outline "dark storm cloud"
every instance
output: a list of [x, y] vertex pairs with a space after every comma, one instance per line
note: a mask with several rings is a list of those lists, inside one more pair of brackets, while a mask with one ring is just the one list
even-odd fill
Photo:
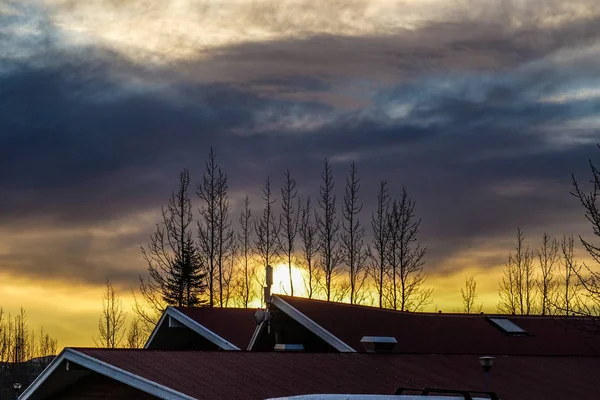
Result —
[[[341, 202], [343, 177], [351, 161], [356, 159], [363, 182], [364, 220], [367, 226], [380, 179], [388, 179], [393, 195], [405, 184], [417, 203], [417, 211], [423, 219], [423, 239], [430, 249], [429, 262], [433, 269], [454, 254], [486, 241], [502, 240], [520, 226], [532, 232], [568, 225], [580, 215], [568, 192], [571, 172], [586, 176], [586, 159], [595, 155], [593, 146], [580, 144], [598, 139], [598, 126], [572, 133], [567, 130], [570, 123], [599, 115], [600, 97], [565, 101], [546, 100], [598, 81], [598, 62], [594, 51], [584, 51], [599, 35], [596, 17], [548, 28], [534, 26], [506, 29], [502, 15], [495, 23], [470, 21], [425, 24], [417, 30], [358, 37], [317, 36], [228, 46], [211, 52], [210, 57], [148, 66], [101, 47], [59, 48], [53, 26], [46, 27], [47, 46], [27, 40], [34, 52], [24, 60], [6, 57], [0, 75], [0, 220], [11, 251], [3, 255], [1, 268], [37, 276], [60, 276], [100, 283], [105, 272], [129, 283], [144, 266], [137, 245], [145, 241], [154, 221], [136, 221], [135, 216], [159, 208], [173, 189], [179, 169], [189, 166], [194, 180], [199, 182], [203, 160], [210, 146], [214, 146], [231, 180], [233, 194], [250, 193], [258, 209], [260, 188], [268, 174], [279, 184], [287, 167], [299, 180], [303, 195], [317, 196], [323, 157], [333, 161]], [[10, 239], [10, 229], [47, 235], [32, 251], [27, 248], [28, 235]], [[98, 235], [89, 228], [109, 229], [115, 221], [140, 227], [111, 235]], [[52, 229], [65, 234], [53, 236]]]
[[[242, 44], [215, 49], [212, 55], [211, 69], [217, 79], [250, 80], [276, 76], [279, 80], [300, 75], [318, 77], [329, 82], [338, 82], [352, 77], [366, 81], [382, 81], [386, 83], [399, 80], [408, 80], [429, 74], [469, 71], [504, 70], [542, 57], [562, 49], [572, 49], [593, 44], [598, 40], [600, 33], [600, 6], [588, 1], [589, 17], [562, 23], [544, 25], [532, 15], [515, 28], [515, 15], [508, 11], [503, 15], [493, 15], [476, 19], [424, 23], [416, 28], [406, 29], [401, 28], [385, 34], [358, 36], [313, 35], [305, 38], [294, 38]], [[195, 71], [196, 65], [190, 64], [190, 71]]]
[[[182, 101], [163, 98], [163, 92], [129, 93], [112, 97], [120, 89], [98, 70], [92, 79], [67, 68], [47, 70], [26, 70], [0, 77], [0, 137], [1, 177], [4, 193], [0, 214], [4, 219], [28, 213], [35, 215], [56, 213], [61, 220], [76, 223], [113, 216], [105, 212], [127, 212], [129, 207], [143, 208], [155, 200], [154, 193], [164, 191], [165, 185], [153, 190], [150, 185], [165, 184], [170, 187], [171, 182], [157, 182], [146, 176], [156, 170], [160, 179], [164, 178], [163, 168], [169, 170], [174, 178], [176, 170], [205, 156], [210, 146], [226, 147], [233, 128], [253, 126], [253, 113], [267, 106], [283, 110], [289, 106], [223, 86], [201, 85], [190, 88], [171, 88]], [[37, 196], [22, 196], [33, 190]], [[111, 211], [110, 206], [125, 209]], [[78, 204], [80, 209], [73, 209], [72, 203]], [[238, 151], [252, 151], [245, 148]]]

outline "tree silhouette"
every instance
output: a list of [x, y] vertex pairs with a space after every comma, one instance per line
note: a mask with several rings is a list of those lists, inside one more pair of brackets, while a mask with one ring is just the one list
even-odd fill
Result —
[[482, 308], [482, 305], [476, 306], [475, 301], [478, 296], [476, 292], [477, 286], [477, 282], [473, 276], [470, 276], [465, 279], [465, 287], [460, 290], [463, 303], [463, 312], [468, 314], [481, 312]]
[[273, 206], [276, 201], [272, 194], [271, 185], [271, 179], [267, 177], [263, 191], [262, 199], [264, 203], [263, 213], [255, 222], [255, 231], [256, 235], [255, 246], [258, 255], [263, 266], [272, 266], [279, 254], [279, 226], [276, 221]]
[[302, 244], [302, 252], [306, 266], [306, 271], [305, 286], [308, 298], [313, 298], [316, 292], [318, 281], [318, 271], [315, 264], [316, 255], [318, 254], [317, 229], [313, 219], [313, 215], [311, 207], [311, 201], [310, 196], [306, 199], [306, 203], [302, 210], [299, 229], [299, 232]]
[[500, 300], [498, 304], [498, 311], [503, 313], [514, 314], [528, 315], [534, 312], [535, 288], [533, 263], [534, 257], [529, 247], [524, 245], [524, 235], [520, 228], [517, 229], [517, 243], [514, 254], [509, 254], [505, 267], [499, 289]]
[[389, 234], [387, 221], [389, 209], [390, 200], [387, 187], [387, 181], [381, 181], [377, 198], [377, 205], [376, 212], [372, 214], [371, 224], [373, 237], [372, 240], [373, 245], [369, 252], [369, 256], [371, 260], [370, 271], [375, 283], [375, 287], [378, 297], [378, 304], [379, 308], [384, 308], [384, 293], [386, 281], [389, 271], [386, 253], [389, 241]]
[[388, 228], [389, 236], [387, 254], [392, 280], [391, 296], [392, 308], [404, 311], [418, 311], [431, 300], [432, 289], [423, 287], [427, 277], [423, 268], [425, 263], [424, 258], [426, 251], [426, 247], [421, 247], [418, 241], [418, 236], [421, 220], [416, 218], [414, 210], [415, 202], [409, 198], [406, 188], [403, 187], [400, 199], [393, 202], [391, 210], [388, 215]]
[[350, 303], [353, 304], [357, 302], [357, 297], [363, 287], [366, 278], [365, 271], [365, 264], [367, 257], [367, 253], [364, 247], [364, 240], [366, 233], [365, 229], [360, 222], [359, 215], [362, 210], [363, 206], [359, 199], [360, 181], [354, 161], [351, 165], [348, 177], [346, 179], [346, 184], [344, 200], [342, 211], [343, 221], [342, 226], [343, 230], [342, 237], [342, 248], [344, 260], [349, 269], [350, 299]]
[[205, 274], [200, 263], [200, 259], [197, 246], [193, 239], [192, 225], [194, 220], [188, 191], [190, 183], [189, 171], [185, 169], [180, 173], [178, 189], [171, 195], [166, 208], [162, 207], [161, 223], [157, 225], [146, 248], [142, 246], [142, 254], [148, 265], [148, 279], [143, 279], [140, 275], [140, 291], [150, 311], [136, 300], [135, 311], [141, 319], [147, 330], [151, 330], [162, 312], [167, 305], [182, 306], [194, 306], [202, 303], [201, 296], [205, 289]]
[[225, 259], [234, 242], [234, 236], [229, 218], [229, 212], [231, 208], [228, 193], [227, 175], [221, 169], [217, 162], [217, 155], [211, 147], [205, 166], [205, 170], [202, 183], [197, 186], [197, 194], [202, 202], [198, 224], [198, 232], [201, 264], [205, 266], [208, 276], [209, 306], [213, 307], [218, 297], [218, 303], [222, 308], [223, 304], [224, 285]]
[[290, 283], [291, 296], [294, 296], [294, 285], [292, 271], [292, 261], [294, 256], [295, 244], [295, 239], [298, 232], [300, 212], [300, 204], [297, 187], [295, 179], [291, 176], [290, 171], [286, 169], [284, 186], [281, 190], [282, 200], [282, 212], [279, 225], [281, 228], [280, 242], [280, 247], [287, 263]]
[[126, 313], [123, 309], [122, 302], [108, 279], [105, 282], [105, 293], [104, 291], [102, 314], [98, 322], [98, 336], [93, 340], [98, 347], [111, 348], [119, 347], [125, 335], [125, 323]]
[[333, 279], [338, 275], [342, 255], [338, 246], [340, 225], [336, 217], [336, 197], [334, 193], [334, 179], [331, 167], [327, 159], [325, 159], [320, 190], [319, 204], [320, 212], [316, 217], [318, 233], [319, 253], [320, 254], [319, 265], [323, 272], [326, 300], [331, 301]]
[[[592, 186], [589, 191], [584, 190], [573, 174], [572, 177], [573, 191], [571, 194], [577, 198], [584, 211], [585, 217], [592, 226], [592, 231], [595, 237], [600, 237], [600, 211], [598, 207], [598, 198], [600, 194], [600, 172], [590, 159], [589, 163], [591, 172], [591, 177], [590, 182]], [[583, 265], [584, 269], [575, 269], [580, 284], [584, 289], [586, 301], [582, 303], [582, 308], [579, 313], [596, 317], [600, 316], [600, 273], [594, 270], [584, 263]], [[600, 247], [579, 235], [580, 242], [596, 263], [600, 263]], [[592, 318], [592, 329], [596, 332], [600, 332], [600, 318]]]
[[556, 290], [557, 290], [556, 271], [556, 265], [559, 259], [559, 246], [558, 242], [546, 233], [544, 233], [541, 246], [536, 252], [537, 257], [540, 269], [540, 278], [538, 284], [538, 292], [540, 295], [540, 311], [542, 315], [546, 315], [552, 313], [552, 305]]
[[253, 228], [252, 221], [252, 212], [250, 206], [250, 200], [248, 196], [244, 197], [244, 205], [238, 220], [241, 232], [237, 235], [241, 259], [242, 269], [238, 284], [236, 285], [241, 305], [247, 309], [254, 295], [253, 286], [253, 281], [254, 269], [251, 264], [251, 260], [254, 250], [252, 240], [252, 234]]

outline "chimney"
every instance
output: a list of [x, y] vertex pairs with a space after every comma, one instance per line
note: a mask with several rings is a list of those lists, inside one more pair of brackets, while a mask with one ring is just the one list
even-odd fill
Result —
[[398, 343], [395, 337], [371, 336], [364, 336], [360, 341], [364, 348], [366, 352], [371, 353], [391, 353], [395, 347], [396, 344]]
[[264, 301], [267, 307], [267, 309], [270, 304], [271, 300], [271, 288], [273, 281], [273, 267], [267, 264], [266, 269], [266, 282], [265, 280], [266, 285], [264, 288]]
[[274, 348], [275, 351], [280, 352], [300, 352], [304, 351], [304, 348], [302, 344], [276, 344]]

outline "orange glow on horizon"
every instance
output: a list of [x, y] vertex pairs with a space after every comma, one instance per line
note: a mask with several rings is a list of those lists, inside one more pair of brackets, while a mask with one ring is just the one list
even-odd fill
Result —
[[[17, 314], [21, 305], [26, 310], [30, 328], [36, 330], [42, 326], [52, 336], [58, 339], [59, 348], [75, 346], [94, 346], [93, 338], [97, 332], [97, 323], [101, 313], [104, 286], [52, 280], [39, 280], [0, 273], [0, 304], [6, 313]], [[440, 310], [445, 313], [462, 312], [462, 300], [460, 292], [466, 277], [474, 276], [477, 282], [477, 306], [482, 304], [484, 313], [495, 313], [498, 300], [498, 285], [501, 279], [504, 265], [483, 268], [473, 267], [478, 257], [488, 252], [471, 250], [470, 255], [456, 255], [451, 263], [444, 267], [440, 266], [434, 271], [427, 271], [428, 277], [425, 286], [434, 288], [431, 303], [423, 311], [433, 312]], [[274, 279], [272, 293], [291, 295], [288, 266], [282, 263], [274, 265]], [[305, 284], [306, 272], [293, 264], [292, 277], [294, 284], [294, 296], [307, 297]], [[127, 325], [135, 315], [132, 308], [134, 302], [130, 288], [116, 286], [117, 290], [127, 314]], [[262, 290], [257, 282], [254, 290], [257, 297], [250, 302], [249, 307], [261, 308]], [[368, 299], [362, 304], [374, 306], [375, 295], [367, 295]], [[262, 280], [264, 272], [257, 264], [258, 283]], [[323, 300], [323, 291], [319, 290], [315, 298]]]

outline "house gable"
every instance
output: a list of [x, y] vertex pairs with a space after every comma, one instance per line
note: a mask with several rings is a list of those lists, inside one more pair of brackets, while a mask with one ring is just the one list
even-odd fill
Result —
[[276, 295], [272, 297], [271, 306], [269, 310], [269, 321], [262, 323], [257, 327], [251, 343], [248, 350], [261, 351], [266, 351], [273, 350], [275, 344], [302, 344], [306, 352], [328, 352], [332, 351], [353, 353], [355, 350], [333, 335], [328, 331], [295, 308], [287, 302]]
[[[63, 398], [60, 394], [63, 390], [76, 396], [78, 387], [83, 391], [83, 387], [78, 383], [96, 379], [97, 374], [105, 377], [112, 381], [126, 385], [131, 389], [125, 389], [120, 385], [111, 383], [109, 387], [116, 388], [117, 394], [132, 391], [140, 391], [151, 396], [146, 398], [153, 398], [180, 400], [190, 400], [194, 398], [162, 385], [124, 370], [113, 365], [96, 359], [74, 349], [66, 348], [56, 358], [19, 397], [20, 400], [39, 400], [53, 397]], [[86, 396], [97, 396], [91, 387], [89, 392], [81, 392]], [[75, 392], [68, 392], [74, 387]], [[106, 394], [106, 387], [103, 392]]]
[[144, 347], [145, 349], [164, 350], [240, 350], [239, 348], [214, 332], [204, 326], [173, 307], [167, 307], [156, 326]]

